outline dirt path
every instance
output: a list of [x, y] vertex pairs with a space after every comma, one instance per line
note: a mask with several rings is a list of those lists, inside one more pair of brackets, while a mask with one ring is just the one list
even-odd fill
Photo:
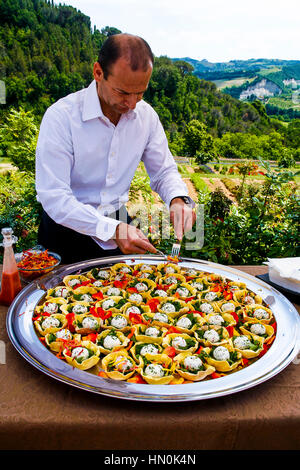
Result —
[[237, 202], [233, 194], [232, 194], [221, 180], [217, 178], [210, 178], [212, 179], [207, 178], [203, 178], [203, 180], [207, 185], [210, 190], [210, 191], [214, 191], [217, 189], [221, 189], [224, 194], [233, 202], [235, 203]]

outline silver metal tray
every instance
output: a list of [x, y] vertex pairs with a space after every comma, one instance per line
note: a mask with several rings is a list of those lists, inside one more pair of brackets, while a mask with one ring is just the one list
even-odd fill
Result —
[[179, 263], [180, 266], [197, 269], [201, 271], [217, 273], [235, 281], [245, 282], [250, 290], [260, 295], [273, 311], [277, 324], [277, 335], [271, 347], [263, 357], [249, 366], [237, 372], [217, 379], [181, 385], [149, 385], [128, 383], [100, 377], [91, 373], [74, 368], [58, 358], [43, 345], [36, 334], [32, 320], [32, 315], [35, 307], [45, 293], [41, 285], [47, 289], [55, 286], [61, 282], [64, 276], [82, 271], [87, 271], [96, 266], [109, 266], [122, 261], [131, 264], [141, 263], [156, 264], [163, 261], [162, 257], [152, 255], [124, 256], [91, 260], [59, 268], [42, 278], [38, 282], [33, 282], [24, 288], [14, 300], [8, 311], [6, 324], [9, 337], [16, 350], [32, 365], [45, 374], [60, 381], [78, 388], [103, 395], [131, 400], [155, 402], [178, 402], [200, 400], [218, 397], [238, 392], [257, 385], [271, 378], [283, 370], [297, 355], [300, 345], [300, 325], [299, 314], [292, 304], [277, 290], [255, 277], [235, 269], [218, 264], [200, 260], [185, 258]]

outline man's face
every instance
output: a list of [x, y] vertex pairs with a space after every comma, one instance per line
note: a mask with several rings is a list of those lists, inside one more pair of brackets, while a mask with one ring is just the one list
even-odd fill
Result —
[[99, 96], [102, 108], [104, 114], [109, 116], [119, 116], [135, 108], [137, 102], [141, 100], [150, 80], [152, 71], [152, 66], [149, 61], [149, 67], [146, 72], [142, 70], [132, 71], [128, 63], [121, 57], [111, 68], [110, 72], [106, 80], [100, 65], [97, 61], [94, 65], [94, 77], [97, 83], [98, 96]]

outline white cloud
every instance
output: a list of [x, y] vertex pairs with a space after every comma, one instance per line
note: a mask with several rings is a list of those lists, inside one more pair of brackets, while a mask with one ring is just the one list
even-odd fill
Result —
[[91, 23], [100, 29], [107, 25], [116, 27], [122, 31], [140, 35], [148, 41], [156, 56], [167, 55], [171, 57], [182, 57], [187, 56], [197, 59], [205, 58], [213, 62], [234, 59], [265, 58], [299, 59], [299, 45], [300, 41], [299, 28], [299, 17], [300, 9], [298, 0], [253, 0], [249, 2], [238, 0], [204, 0], [91, 0], [70, 0], [63, 2], [75, 7], [91, 18]]

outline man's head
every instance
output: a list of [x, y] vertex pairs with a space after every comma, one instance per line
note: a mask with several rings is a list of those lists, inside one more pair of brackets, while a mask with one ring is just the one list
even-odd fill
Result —
[[117, 34], [109, 37], [105, 42], [100, 50], [98, 62], [95, 63], [93, 72], [97, 85], [98, 94], [104, 114], [111, 118], [115, 118], [128, 111], [135, 108], [137, 102], [141, 100], [144, 92], [146, 91], [151, 76], [154, 58], [151, 50], [148, 44], [142, 38], [127, 34]]

